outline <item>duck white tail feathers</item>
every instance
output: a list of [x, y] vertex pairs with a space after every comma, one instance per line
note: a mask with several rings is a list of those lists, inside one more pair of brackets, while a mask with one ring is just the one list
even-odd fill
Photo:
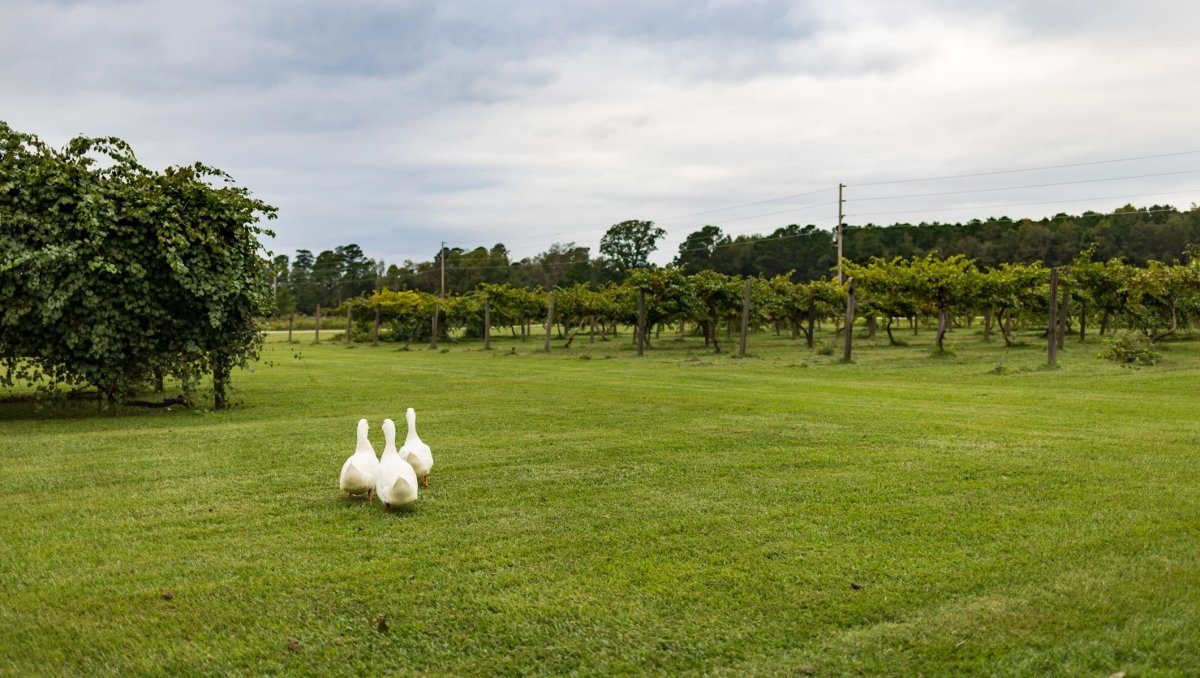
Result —
[[345, 462], [341, 476], [340, 487], [343, 491], [352, 494], [358, 494], [365, 493], [373, 487], [375, 478], [373, 473], [366, 472], [355, 464], [353, 457]]
[[376, 494], [385, 505], [392, 506], [401, 506], [415, 501], [418, 497], [418, 489], [415, 476], [410, 479], [403, 476], [385, 480], [376, 486]]

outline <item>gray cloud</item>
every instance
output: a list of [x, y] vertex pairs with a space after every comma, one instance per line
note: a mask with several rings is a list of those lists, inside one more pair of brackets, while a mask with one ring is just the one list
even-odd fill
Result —
[[[324, 249], [351, 241], [387, 261], [429, 257], [441, 240], [468, 247], [504, 242], [523, 256], [563, 239], [595, 247], [606, 226], [627, 218], [659, 219], [671, 234], [663, 252], [704, 223], [722, 224], [731, 232], [760, 232], [795, 221], [828, 226], [835, 218], [832, 187], [849, 183], [847, 212], [878, 223], [1110, 209], [1118, 195], [1176, 192], [1129, 202], [1195, 202], [1200, 176], [1184, 174], [1140, 180], [892, 200], [870, 181], [1044, 165], [1200, 148], [1192, 123], [1200, 98], [1189, 85], [1200, 63], [1189, 32], [1200, 12], [1189, 2], [971, 2], [964, 0], [816, 2], [427, 2], [293, 3], [15, 2], [0, 9], [0, 118], [57, 144], [78, 133], [123, 136], [153, 167], [202, 160], [223, 168], [282, 211], [273, 250]], [[929, 193], [1200, 168], [1200, 155], [1003, 177], [983, 177], [896, 186], [896, 193]], [[829, 188], [826, 194], [683, 219], [670, 217], [814, 189]], [[994, 205], [1055, 200], [1062, 204], [1006, 208]]]

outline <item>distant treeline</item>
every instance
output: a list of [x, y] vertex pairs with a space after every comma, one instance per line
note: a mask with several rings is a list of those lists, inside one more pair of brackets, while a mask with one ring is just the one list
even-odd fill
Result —
[[[873, 258], [919, 257], [935, 251], [941, 256], [964, 255], [985, 268], [1007, 263], [1032, 263], [1040, 261], [1049, 266], [1067, 265], [1081, 252], [1091, 248], [1095, 260], [1119, 259], [1130, 265], [1144, 266], [1148, 261], [1180, 262], [1188, 244], [1200, 244], [1200, 207], [1184, 210], [1158, 205], [1139, 208], [1127, 206], [1112, 213], [1059, 214], [1047, 219], [1012, 219], [1005, 217], [967, 222], [845, 226], [843, 254], [850, 262], [867, 263]], [[444, 251], [446, 292], [465, 293], [484, 283], [546, 289], [583, 283], [595, 286], [608, 282], [622, 282], [636, 262], [621, 261], [622, 243], [647, 251], [653, 251], [662, 231], [650, 228], [621, 231], [619, 227], [649, 222], [625, 222], [611, 228], [606, 240], [614, 244], [593, 256], [588, 247], [558, 243], [536, 256], [513, 260], [504, 244], [470, 249], [448, 248]], [[311, 314], [317, 304], [328, 306], [384, 288], [438, 292], [441, 284], [441, 252], [426, 261], [389, 264], [366, 257], [359, 246], [351, 244], [314, 255], [309, 250], [299, 250], [294, 257], [276, 256], [273, 279], [281, 291], [280, 306]], [[772, 277], [790, 272], [794, 283], [827, 278], [836, 266], [836, 242], [830, 229], [792, 224], [766, 234], [728, 236], [717, 226], [705, 226], [689, 235], [680, 246], [673, 263], [690, 273], [709, 270], [728, 275]]]

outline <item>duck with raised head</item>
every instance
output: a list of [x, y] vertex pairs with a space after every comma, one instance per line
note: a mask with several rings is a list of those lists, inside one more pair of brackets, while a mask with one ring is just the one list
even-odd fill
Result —
[[394, 422], [390, 419], [385, 419], [382, 426], [385, 438], [385, 446], [380, 462], [380, 470], [376, 477], [376, 494], [389, 512], [393, 506], [403, 505], [418, 499], [418, 478], [412, 466], [403, 459], [397, 450], [395, 443], [396, 431]]
[[423, 488], [429, 488], [429, 473], [433, 465], [433, 459], [430, 447], [422, 442], [416, 430], [416, 416], [413, 408], [408, 408], [406, 412], [406, 419], [408, 428], [406, 441], [399, 451], [400, 456], [406, 460], [413, 468], [416, 474], [423, 479]]
[[368, 438], [369, 426], [367, 419], [360, 419], [357, 426], [357, 442], [355, 452], [345, 461], [340, 474], [339, 485], [341, 489], [351, 495], [365, 494], [370, 502], [375, 486], [375, 481], [380, 467], [380, 463]]

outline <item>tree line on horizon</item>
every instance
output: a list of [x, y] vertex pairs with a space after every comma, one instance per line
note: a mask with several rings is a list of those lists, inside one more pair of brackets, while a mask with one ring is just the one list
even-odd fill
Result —
[[[645, 267], [665, 232], [648, 221], [631, 220], [612, 226], [601, 241], [598, 255], [572, 242], [556, 243], [537, 255], [515, 260], [505, 245], [446, 248], [426, 261], [391, 264], [369, 258], [356, 243], [315, 254], [299, 249], [293, 257], [275, 255], [271, 271], [279, 313], [313, 313], [317, 306], [330, 307], [384, 288], [440, 293], [442, 260], [445, 256], [445, 292], [463, 294], [485, 284], [544, 289], [582, 284], [594, 287], [624, 281], [632, 270]], [[1117, 259], [1129, 265], [1143, 266], [1152, 261], [1178, 263], [1189, 244], [1200, 243], [1200, 206], [1182, 210], [1163, 205], [1140, 207], [1128, 205], [1112, 213], [1059, 214], [1041, 219], [1013, 219], [1004, 217], [963, 222], [844, 226], [843, 256], [847, 261], [864, 263], [876, 259], [963, 255], [983, 267], [1041, 262], [1048, 266], [1067, 265], [1086, 250], [1097, 260]], [[672, 264], [689, 273], [708, 271], [734, 276], [773, 277], [788, 274], [794, 283], [828, 279], [837, 266], [836, 241], [830, 229], [792, 224], [765, 234], [731, 236], [712, 224], [691, 233], [680, 245]]]

